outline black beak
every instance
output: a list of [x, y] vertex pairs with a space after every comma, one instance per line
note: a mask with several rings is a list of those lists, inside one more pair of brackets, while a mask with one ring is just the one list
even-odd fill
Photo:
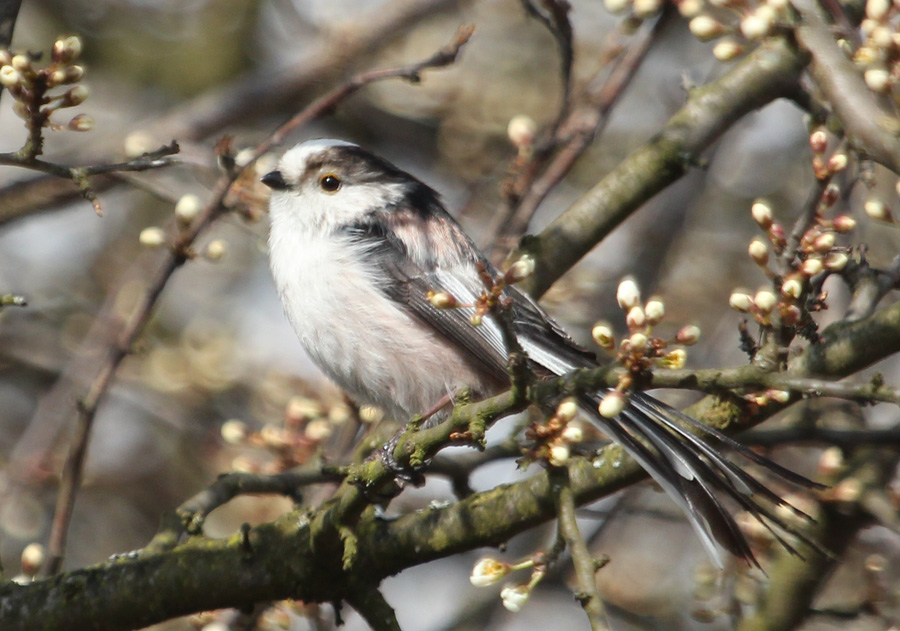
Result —
[[289, 185], [285, 181], [280, 171], [275, 170], [266, 174], [261, 178], [261, 182], [272, 189], [280, 191], [288, 189]]

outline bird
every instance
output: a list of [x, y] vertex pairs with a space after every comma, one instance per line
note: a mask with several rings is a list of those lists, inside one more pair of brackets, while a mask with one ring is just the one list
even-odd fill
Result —
[[[502, 289], [507, 312], [504, 324], [488, 314], [477, 327], [472, 324], [473, 307], [439, 308], [433, 299], [436, 291], [462, 305], [473, 305], [485, 290], [484, 276], [499, 273], [445, 208], [438, 193], [416, 177], [358, 145], [341, 140], [320, 139], [303, 142], [285, 152], [275, 168], [260, 179], [270, 190], [269, 264], [285, 312], [307, 354], [320, 369], [358, 403], [377, 405], [398, 422], [419, 415], [461, 388], [469, 388], [473, 398], [487, 397], [508, 389], [509, 334], [527, 357], [527, 365], [536, 375], [557, 376], [598, 365], [597, 355], [577, 344], [533, 298], [512, 284]], [[630, 454], [682, 509], [712, 561], [723, 568], [720, 547], [751, 564], [759, 565], [744, 535], [722, 500], [724, 496], [762, 521], [791, 552], [797, 552], [770, 524], [792, 531], [773, 507], [784, 506], [807, 517], [728, 457], [722, 447], [759, 463], [791, 482], [807, 486], [815, 483], [754, 453], [740, 443], [642, 392], [631, 392], [624, 408], [610, 419], [596, 410], [606, 391], [578, 394], [579, 408], [598, 428]]]

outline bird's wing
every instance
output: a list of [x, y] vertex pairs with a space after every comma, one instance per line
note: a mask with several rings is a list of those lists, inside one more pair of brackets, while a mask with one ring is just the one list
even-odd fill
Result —
[[[713, 560], [722, 567], [718, 544], [751, 563], [757, 563], [746, 540], [718, 497], [719, 492], [752, 514], [797, 534], [772, 508], [786, 503], [741, 467], [734, 464], [718, 450], [684, 427], [698, 423], [644, 393], [633, 394], [626, 409], [613, 419], [602, 417], [596, 410], [604, 392], [580, 395], [579, 402], [595, 424], [627, 451], [664, 488], [685, 513]], [[498, 381], [505, 381], [508, 354], [502, 329], [492, 315], [476, 327], [469, 322], [474, 308], [437, 309], [427, 298], [429, 291], [450, 293], [460, 304], [472, 304], [485, 288], [475, 265], [481, 262], [492, 275], [497, 271], [480, 257], [474, 247], [441, 256], [438, 246], [424, 247], [375, 222], [355, 225], [347, 234], [367, 247], [370, 264], [378, 268], [372, 277], [384, 279], [382, 290], [402, 308], [462, 350]], [[596, 364], [593, 354], [577, 345], [532, 298], [511, 286], [505, 292], [513, 301], [509, 320], [518, 342], [527, 353], [532, 366], [557, 375]], [[755, 455], [751, 458], [793, 482], [809, 482]], [[469, 242], [455, 223], [449, 226], [459, 232], [451, 237]], [[794, 550], [773, 530], [788, 550]], [[729, 440], [716, 433], [715, 438]]]

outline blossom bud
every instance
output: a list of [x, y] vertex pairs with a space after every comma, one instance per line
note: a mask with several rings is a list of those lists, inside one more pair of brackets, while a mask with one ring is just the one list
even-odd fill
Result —
[[716, 38], [723, 34], [724, 29], [723, 25], [713, 18], [707, 15], [698, 15], [689, 21], [689, 28], [691, 33], [701, 41], [708, 41]]
[[778, 403], [785, 404], [790, 401], [791, 395], [789, 391], [771, 389], [766, 392], [766, 395], [772, 400]]
[[844, 233], [852, 231], [856, 226], [856, 222], [852, 217], [845, 215], [841, 215], [834, 218], [832, 222], [833, 229], [839, 233]]
[[60, 107], [70, 107], [79, 105], [85, 101], [89, 94], [88, 88], [83, 85], [77, 85], [66, 92], [60, 100]]
[[562, 423], [567, 423], [573, 420], [577, 416], [578, 408], [576, 401], [572, 398], [565, 398], [559, 405], [555, 413], [555, 417]]
[[235, 445], [239, 445], [244, 443], [248, 435], [246, 423], [236, 419], [232, 419], [224, 422], [220, 429], [220, 434], [226, 443]]
[[519, 282], [529, 277], [534, 273], [535, 267], [535, 261], [531, 256], [525, 255], [514, 262], [506, 273], [506, 278], [508, 282], [513, 283]]
[[95, 120], [90, 116], [86, 114], [79, 114], [71, 119], [68, 124], [68, 128], [73, 131], [84, 132], [93, 130], [95, 126]]
[[531, 591], [528, 585], [508, 585], [502, 589], [500, 594], [503, 606], [509, 611], [515, 613], [519, 612], [528, 600]]
[[824, 261], [825, 268], [831, 271], [842, 271], [849, 261], [849, 256], [844, 252], [832, 252], [827, 255]]
[[651, 299], [645, 306], [644, 310], [647, 320], [650, 325], [655, 325], [662, 320], [665, 314], [665, 307], [663, 302], [658, 299]]
[[757, 40], [767, 35], [773, 23], [765, 15], [761, 15], [758, 11], [749, 15], [742, 20], [740, 24], [740, 30], [743, 36], [750, 40]]
[[687, 346], [692, 346], [698, 342], [701, 334], [701, 330], [698, 326], [692, 325], [688, 325], [683, 327], [676, 333], [675, 340], [678, 343]]
[[660, 360], [660, 364], [665, 368], [672, 369], [678, 369], [683, 368], [686, 362], [687, 354], [685, 350], [680, 348], [678, 349], [674, 349], [670, 351]]
[[606, 323], [601, 323], [594, 326], [591, 332], [594, 340], [598, 345], [607, 350], [612, 350], [615, 345], [614, 335], [612, 330]]
[[773, 215], [771, 207], [765, 202], [760, 200], [753, 203], [751, 207], [751, 214], [758, 225], [764, 230], [768, 229], [773, 224]]
[[844, 457], [842, 449], [836, 446], [832, 446], [824, 450], [820, 456], [817, 467], [817, 471], [821, 476], [826, 478], [834, 476], [842, 470], [844, 466]]
[[658, 12], [661, 6], [661, 0], [633, 0], [633, 6], [635, 14], [638, 18], [645, 19], [652, 17], [656, 13]]
[[703, 9], [703, 4], [702, 0], [678, 0], [677, 2], [678, 10], [682, 17], [690, 19], [699, 15]]
[[621, 13], [625, 11], [629, 8], [630, 4], [630, 0], [604, 0], [604, 4], [607, 10], [612, 13], [615, 14]]
[[508, 574], [511, 569], [509, 564], [490, 558], [482, 558], [475, 564], [469, 581], [476, 587], [482, 587], [490, 585], [497, 582]]
[[816, 155], [823, 155], [826, 149], [828, 140], [826, 132], [820, 129], [818, 129], [810, 135], [809, 141], [812, 152]]
[[192, 194], [185, 194], [179, 198], [175, 206], [175, 214], [177, 222], [180, 226], [185, 227], [191, 224], [201, 211], [202, 205], [200, 198], [196, 195]]
[[534, 120], [530, 117], [526, 115], [516, 115], [508, 122], [507, 135], [512, 145], [518, 149], [522, 149], [533, 145], [537, 130], [537, 126]]
[[742, 292], [733, 292], [729, 299], [729, 305], [735, 310], [743, 312], [748, 312], [751, 308], [753, 303], [750, 295]]
[[883, 93], [887, 92], [890, 86], [890, 74], [885, 68], [869, 68], [864, 73], [864, 80], [868, 88], [872, 91], [878, 93]]
[[623, 310], [627, 311], [640, 303], [640, 293], [635, 281], [629, 278], [625, 278], [620, 283], [618, 287], [616, 296], [618, 304]]
[[7, 88], [11, 88], [19, 84], [21, 80], [21, 74], [12, 65], [5, 65], [0, 68], [0, 84]]
[[769, 257], [768, 247], [764, 241], [758, 238], [754, 238], [750, 243], [748, 250], [750, 256], [758, 265], [763, 266], [767, 264]]
[[598, 412], [605, 418], [614, 418], [624, 410], [627, 402], [625, 395], [617, 390], [612, 390], [602, 398], [598, 407]]
[[628, 341], [631, 349], [639, 351], [643, 351], [648, 343], [648, 339], [646, 335], [642, 333], [638, 332], [631, 335]]
[[157, 248], [161, 246], [165, 243], [165, 233], [161, 228], [153, 226], [155, 227], [149, 227], [142, 230], [139, 236], [139, 241], [142, 246], [149, 248]]
[[830, 157], [827, 163], [828, 170], [832, 175], [843, 171], [846, 169], [848, 162], [848, 158], [846, 154], [842, 153], [836, 153]]
[[834, 247], [836, 239], [834, 232], [827, 232], [818, 236], [813, 243], [813, 247], [817, 252], [824, 253], [829, 251]]
[[51, 58], [54, 63], [67, 64], [75, 60], [81, 55], [82, 49], [82, 43], [80, 37], [72, 35], [56, 41], [53, 46], [51, 53]]
[[550, 447], [548, 461], [553, 466], [565, 466], [570, 456], [570, 448], [564, 444], [555, 444]]
[[10, 64], [12, 67], [21, 72], [27, 71], [31, 71], [31, 61], [29, 57], [25, 55], [19, 54], [12, 57]]
[[759, 311], [763, 313], [770, 313], [776, 304], [777, 302], [777, 298], [773, 292], [766, 289], [757, 292], [754, 297], [753, 302]]
[[795, 278], [789, 278], [782, 283], [781, 291], [784, 295], [792, 298], [797, 299], [801, 296], [803, 289], [803, 285], [799, 279]]
[[582, 442], [583, 438], [583, 431], [581, 427], [576, 424], [571, 424], [566, 427], [561, 434], [562, 439], [569, 443], [576, 444]]
[[891, 214], [885, 203], [881, 200], [876, 198], [869, 198], [864, 204], [864, 210], [869, 217], [876, 220], [885, 221], [891, 221], [892, 219]]
[[732, 61], [744, 53], [744, 49], [742, 45], [735, 41], [730, 39], [726, 39], [717, 43], [713, 49], [713, 54], [716, 59], [722, 62]]
[[867, 0], [865, 8], [866, 15], [870, 20], [880, 21], [885, 18], [892, 7], [892, 4], [890, 0]]
[[31, 543], [24, 548], [21, 555], [21, 568], [24, 575], [32, 578], [37, 574], [44, 562], [45, 554], [44, 546], [38, 543]]
[[446, 309], [455, 308], [457, 305], [457, 301], [452, 295], [442, 292], [428, 292], [427, 297], [428, 301], [437, 309]]
[[626, 322], [630, 330], [643, 327], [646, 323], [646, 317], [643, 308], [639, 306], [633, 306], [628, 312], [626, 318]]
[[801, 265], [801, 270], [804, 275], [811, 277], [819, 273], [823, 270], [823, 261], [819, 258], [807, 258]]
[[216, 239], [217, 240], [210, 241], [207, 246], [204, 253], [204, 257], [211, 262], [216, 262], [222, 259], [227, 251], [227, 244], [224, 240]]

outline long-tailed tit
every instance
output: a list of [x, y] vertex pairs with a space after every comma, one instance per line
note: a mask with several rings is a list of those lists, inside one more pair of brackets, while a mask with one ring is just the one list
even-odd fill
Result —
[[[436, 192], [410, 174], [349, 142], [328, 140], [303, 143], [286, 152], [276, 169], [261, 179], [272, 191], [269, 247], [272, 271], [287, 314], [310, 358], [356, 401], [378, 405], [397, 420], [406, 420], [431, 408], [446, 395], [468, 385], [476, 396], [490, 396], [509, 386], [504, 330], [489, 316], [477, 328], [470, 323], [471, 309], [437, 309], [427, 297], [429, 291], [447, 292], [462, 304], [473, 303], [485, 288], [478, 266], [497, 272], [445, 210]], [[783, 504], [782, 499], [683, 425], [701, 430], [794, 481], [805, 481], [649, 396], [637, 393], [629, 397], [627, 407], [615, 418], [603, 418], [596, 410], [601, 395], [581, 395], [580, 404], [597, 425], [638, 461], [683, 509], [713, 560], [722, 565], [717, 544], [752, 562], [753, 556], [744, 537], [716, 494], [725, 494], [750, 513], [781, 523], [772, 507]], [[531, 368], [539, 374], [560, 375], [576, 369], [597, 366], [594, 355], [576, 344], [530, 297], [510, 285], [504, 292], [512, 301], [509, 322]]]

